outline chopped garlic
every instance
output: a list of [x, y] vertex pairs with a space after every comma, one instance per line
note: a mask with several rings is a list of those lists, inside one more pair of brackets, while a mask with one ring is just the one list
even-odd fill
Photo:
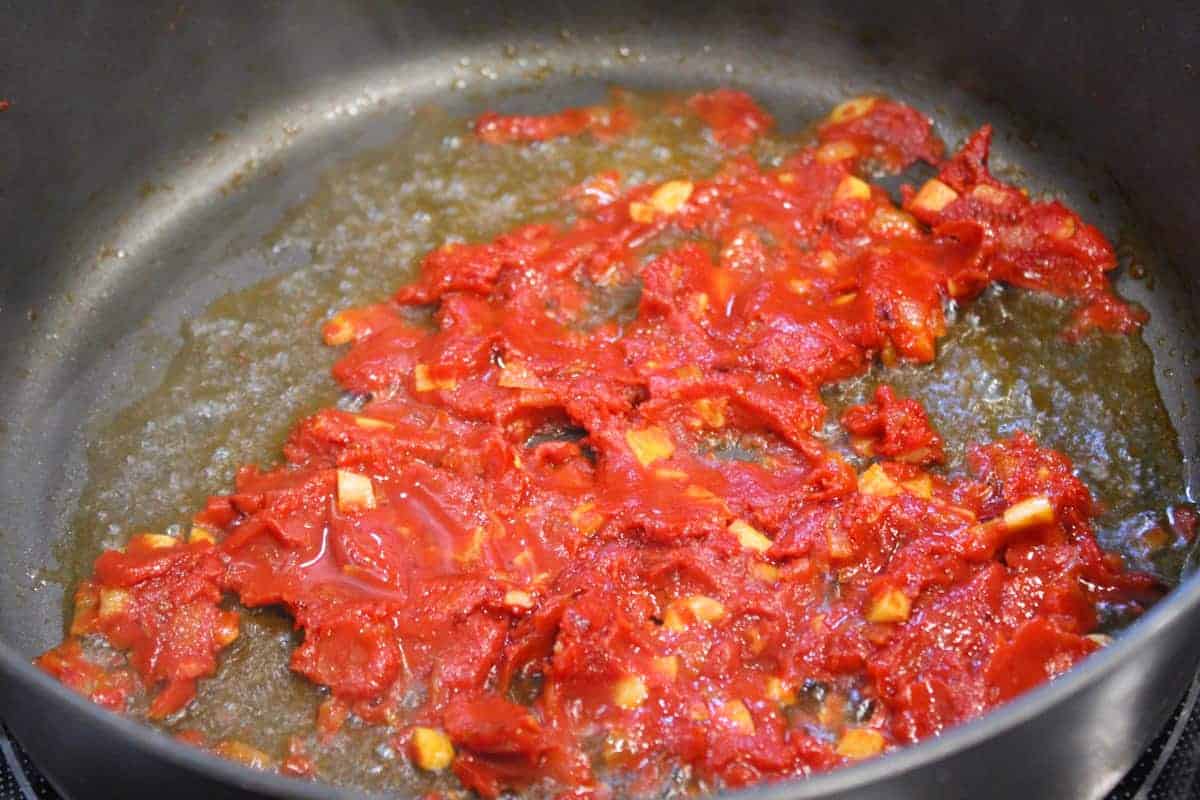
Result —
[[873, 439], [866, 437], [853, 436], [850, 440], [850, 446], [857, 454], [865, 458], [872, 458], [875, 454], [875, 448]]
[[738, 540], [743, 547], [762, 553], [770, 549], [773, 544], [772, 540], [744, 520], [737, 519], [729, 524], [728, 529]]
[[1073, 237], [1077, 229], [1076, 221], [1072, 216], [1064, 217], [1062, 221], [1053, 233], [1056, 238], [1065, 240]]
[[664, 624], [670, 631], [683, 631], [687, 626], [684, 616], [684, 612], [690, 612], [690, 616], [696, 620], [705, 624], [710, 624], [720, 620], [725, 615], [725, 608], [717, 599], [703, 595], [694, 595], [687, 598], [678, 599], [671, 603], [664, 615]]
[[841, 180], [834, 192], [833, 198], [834, 202], [841, 202], [853, 200], [868, 200], [871, 195], [870, 186], [864, 181], [852, 175], [848, 175]]
[[595, 503], [591, 501], [586, 501], [575, 508], [570, 514], [571, 523], [585, 536], [595, 533], [604, 523], [604, 517], [599, 513], [595, 511]]
[[813, 284], [811, 280], [803, 279], [792, 279], [787, 282], [789, 290], [798, 295], [802, 296], [810, 292]]
[[217, 744], [214, 749], [220, 755], [225, 758], [255, 769], [265, 770], [270, 768], [271, 764], [270, 756], [260, 750], [238, 740], [226, 740]]
[[702, 398], [693, 402], [692, 409], [709, 428], [722, 428], [726, 423], [725, 411], [728, 403], [726, 398]]
[[655, 218], [654, 210], [648, 203], [637, 201], [631, 201], [629, 205], [629, 215], [633, 221], [643, 224], [648, 224], [653, 222]]
[[447, 734], [440, 730], [426, 727], [417, 727], [413, 730], [411, 742], [412, 756], [417, 766], [425, 771], [436, 772], [445, 770], [452, 763], [455, 753], [451, 742]]
[[972, 188], [971, 193], [972, 196], [982, 201], [997, 205], [1003, 204], [1007, 198], [1007, 194], [1002, 190], [986, 184], [979, 184]]
[[391, 430], [395, 427], [392, 423], [382, 420], [360, 415], [356, 415], [353, 420], [358, 427], [365, 429]]
[[756, 731], [753, 719], [748, 709], [741, 700], [729, 700], [721, 706], [719, 713], [724, 719], [731, 723], [743, 734], [752, 734]]
[[533, 608], [534, 604], [533, 598], [528, 592], [520, 590], [508, 590], [504, 596], [504, 603], [512, 607], [528, 610]]
[[1034, 496], [1018, 502], [1006, 509], [1003, 515], [1004, 524], [1011, 530], [1021, 530], [1040, 525], [1048, 524], [1054, 521], [1055, 513], [1053, 505], [1046, 496]]
[[857, 296], [857, 292], [848, 292], [840, 295], [832, 301], [832, 305], [837, 306], [843, 306], [853, 302]]
[[958, 198], [958, 194], [950, 187], [934, 177], [924, 184], [912, 200], [912, 206], [917, 209], [931, 213], [938, 213]]
[[723, 504], [723, 500], [710, 490], [702, 486], [695, 484], [691, 484], [685, 490], [685, 496], [690, 498], [707, 502], [713, 502]]
[[649, 199], [649, 203], [655, 210], [664, 214], [673, 214], [680, 210], [692, 195], [694, 188], [693, 182], [686, 180], [673, 180], [664, 183], [656, 189]]
[[909, 617], [911, 612], [911, 601], [906, 594], [897, 589], [888, 589], [878, 596], [871, 602], [866, 614], [867, 621], [874, 623], [893, 623], [906, 621]]
[[927, 474], [923, 474], [917, 477], [901, 483], [901, 486], [910, 493], [923, 499], [931, 499], [933, 492], [933, 485], [931, 476]]
[[679, 667], [679, 657], [675, 655], [656, 657], [651, 660], [656, 671], [673, 681], [677, 678]]
[[779, 568], [772, 564], [762, 562], [754, 563], [752, 571], [755, 576], [760, 580], [766, 583], [774, 583], [779, 579], [780, 575]]
[[143, 546], [154, 549], [165, 549], [174, 547], [179, 544], [179, 540], [173, 537], [162, 534], [146, 533], [136, 537], [137, 541]]
[[661, 480], [668, 481], [680, 481], [687, 480], [689, 476], [687, 473], [681, 470], [669, 468], [660, 468], [655, 470], [655, 477]]
[[817, 267], [824, 272], [834, 274], [837, 270], [838, 258], [831, 250], [823, 250], [818, 253]]
[[76, 594], [74, 601], [74, 613], [70, 628], [70, 635], [75, 636], [83, 635], [90, 631], [93, 621], [93, 616], [99, 604], [99, 594], [94, 587], [88, 586], [79, 590]]
[[595, 533], [604, 525], [604, 516], [599, 512], [595, 510], [596, 505], [591, 499], [585, 503], [575, 506], [575, 510], [571, 512], [571, 523], [585, 536], [589, 536]]
[[543, 389], [543, 384], [536, 374], [526, 365], [520, 362], [511, 361], [506, 363], [499, 373], [498, 385], [504, 388], [525, 389]]
[[835, 123], [842, 123], [851, 121], [867, 114], [876, 104], [876, 98], [870, 97], [857, 97], [843, 102], [834, 108], [828, 118]]
[[862, 728], [851, 728], [844, 732], [837, 744], [836, 751], [839, 755], [852, 759], [862, 759], [877, 755], [882, 752], [885, 746], [885, 741], [883, 735], [874, 729]]
[[911, 234], [917, 231], [916, 220], [907, 212], [889, 206], [877, 208], [872, 218], [870, 225], [873, 232], [883, 235]]
[[325, 325], [323, 329], [323, 339], [328, 346], [337, 346], [349, 343], [355, 338], [355, 330], [353, 325], [345, 315], [340, 313], [333, 316]]
[[858, 477], [858, 490], [861, 494], [882, 497], [888, 497], [900, 494], [902, 490], [899, 484], [889, 476], [880, 464], [873, 464]]
[[98, 615], [101, 620], [108, 620], [126, 612], [133, 598], [129, 591], [119, 588], [101, 588], [98, 607]]
[[853, 158], [858, 155], [858, 149], [853, 143], [842, 140], [837, 140], [825, 144], [819, 147], [816, 153], [816, 161], [825, 164], [829, 164]]
[[791, 705], [796, 702], [796, 694], [794, 690], [786, 684], [779, 678], [774, 676], [769, 676], [766, 680], [765, 693], [768, 698], [784, 706]]
[[214, 533], [200, 526], [193, 526], [188, 535], [188, 543], [201, 543], [216, 544], [216, 539]]
[[637, 675], [626, 675], [617, 681], [613, 691], [613, 700], [620, 707], [626, 709], [634, 709], [641, 705], [648, 696], [648, 691], [643, 679]]
[[362, 475], [349, 470], [339, 469], [337, 473], [337, 503], [339, 511], [343, 513], [352, 513], [376, 508], [376, 500], [371, 479], [367, 476]]
[[673, 455], [675, 446], [669, 434], [663, 428], [652, 426], [643, 429], [626, 431], [625, 436], [626, 442], [637, 459], [642, 466], [647, 466], [658, 460], [669, 458]]
[[429, 365], [419, 364], [414, 367], [413, 374], [416, 391], [427, 392], [438, 390], [454, 390], [457, 386], [457, 381], [452, 378], [433, 378]]
[[690, 197], [694, 188], [692, 182], [685, 180], [672, 180], [664, 183], [657, 188], [646, 201], [631, 201], [629, 205], [629, 214], [633, 221], [644, 224], [653, 223], [659, 214], [670, 215], [680, 210]]

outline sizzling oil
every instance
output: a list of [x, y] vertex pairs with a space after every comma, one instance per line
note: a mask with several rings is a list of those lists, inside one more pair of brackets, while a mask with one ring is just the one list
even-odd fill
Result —
[[[315, 193], [288, 213], [264, 245], [275, 260], [298, 260], [303, 267], [221, 299], [182, 326], [183, 343], [158, 387], [93, 432], [89, 446], [90, 479], [69, 535], [76, 578], [88, 574], [94, 556], [140, 530], [180, 531], [207, 495], [228, 490], [238, 464], [275, 462], [283, 436], [299, 416], [342, 399], [328, 372], [337, 353], [320, 343], [319, 326], [333, 311], [383, 297], [411, 278], [422, 254], [451, 240], [484, 240], [523, 222], [567, 219], [562, 190], [601, 170], [618, 169], [627, 184], [711, 173], [726, 155], [691, 118], [650, 113], [631, 135], [607, 143], [584, 138], [516, 147], [488, 147], [475, 141], [465, 123], [428, 110], [416, 118], [413, 132], [384, 149], [345, 162], [325, 178]], [[934, 364], [883, 369], [826, 391], [832, 439], [843, 437], [833, 420], [844, 405], [862, 401], [881, 380], [922, 401], [947, 441], [948, 469], [959, 469], [967, 446], [1023, 429], [1070, 456], [1105, 507], [1099, 540], [1135, 565], [1176, 582], [1184, 554], [1167, 548], [1152, 553], [1139, 538], [1167, 505], [1183, 498], [1182, 461], [1176, 438], [1155, 387], [1150, 351], [1138, 337], [1096, 336], [1072, 347], [1058, 337], [1068, 313], [1058, 302], [1012, 290], [994, 289], [966, 308], [957, 310]], [[281, 758], [289, 735], [307, 736], [323, 692], [286, 668], [296, 639], [284, 614], [269, 609], [247, 613], [239, 640], [224, 654], [218, 676], [205, 682], [191, 707], [166, 723], [168, 730], [198, 730], [214, 741], [234, 738]], [[312, 751], [324, 780], [365, 788], [419, 791], [446, 787], [414, 773], [383, 730], [350, 724], [329, 744]], [[767, 138], [756, 145], [754, 156], [770, 164], [793, 145], [783, 137]], [[620, 313], [634, 298], [605, 298], [608, 313]]]

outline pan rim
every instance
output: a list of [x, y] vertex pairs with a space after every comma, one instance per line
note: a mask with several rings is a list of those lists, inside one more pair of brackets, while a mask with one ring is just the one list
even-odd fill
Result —
[[[1048, 713], [1133, 660], [1163, 631], [1181, 624], [1200, 607], [1200, 574], [1186, 579], [1126, 630], [1110, 645], [1058, 677], [973, 720], [954, 727], [943, 733], [877, 758], [806, 777], [748, 787], [722, 796], [742, 799], [773, 800], [847, 796], [880, 781], [928, 767], [1007, 732]], [[189, 771], [203, 774], [230, 785], [274, 797], [378, 799], [389, 795], [365, 792], [320, 781], [308, 781], [253, 769], [176, 740], [153, 726], [103, 709], [42, 672], [6, 641], [0, 638], [0, 676], [66, 705], [112, 735], [121, 737], [148, 754]], [[370, 69], [354, 79], [371, 75]]]

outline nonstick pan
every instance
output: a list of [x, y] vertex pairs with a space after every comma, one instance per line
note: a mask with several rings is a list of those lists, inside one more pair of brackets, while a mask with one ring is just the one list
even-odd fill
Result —
[[[6, 3], [0, 40], [0, 169], [0, 646], [0, 716], [64, 795], [71, 798], [339, 797], [353, 794], [252, 771], [173, 742], [156, 731], [103, 712], [34, 670], [28, 661], [62, 635], [66, 522], [83, 483], [87, 420], [113, 413], [154, 387], [178, 342], [179, 323], [224, 294], [287, 267], [259, 255], [263, 236], [338, 160], [388, 140], [412, 124], [412, 109], [434, 104], [460, 115], [485, 109], [544, 110], [596, 100], [609, 83], [650, 89], [734, 85], [753, 92], [793, 129], [847, 95], [880, 90], [931, 112], [951, 143], [976, 124], [989, 120], [999, 129], [998, 156], [1035, 175], [1120, 242], [1141, 267], [1121, 275], [1119, 289], [1153, 314], [1143, 336], [1155, 352], [1158, 386], [1179, 434], [1192, 488], [1200, 481], [1196, 317], [1200, 286], [1200, 148], [1200, 11], [1191, 3], [1000, 2], [573, 3], [218, 0], [156, 4], [112, 2]], [[983, 718], [905, 751], [834, 773], [744, 793], [757, 798], [1099, 797], [1119, 779], [1183, 693], [1200, 659], [1200, 583], [1191, 578], [1105, 650], [1068, 674]]]

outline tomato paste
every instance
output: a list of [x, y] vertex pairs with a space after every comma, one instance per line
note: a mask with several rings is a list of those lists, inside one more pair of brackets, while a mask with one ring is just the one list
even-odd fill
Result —
[[[351, 717], [394, 730], [418, 769], [450, 772], [482, 797], [529, 789], [583, 795], [650, 795], [681, 770], [701, 788], [733, 787], [809, 774], [931, 737], [1061, 673], [1099, 647], [1097, 604], [1138, 607], [1155, 599], [1156, 585], [1097, 547], [1093, 499], [1066, 458], [1022, 434], [973, 448], [967, 476], [945, 473], [942, 439], [919, 404], [885, 387], [840, 418], [861, 465], [858, 469], [823, 436], [822, 385], [861, 374], [876, 361], [929, 363], [946, 328], [946, 304], [968, 302], [995, 281], [1070, 298], [1079, 310], [1069, 334], [1135, 330], [1144, 315], [1116, 298], [1106, 275], [1117, 262], [1106, 238], [1059, 202], [1035, 200], [987, 172], [988, 127], [947, 159], [927, 117], [883, 97], [845, 102], [778, 166], [762, 167], [745, 150], [771, 119], [745, 94], [720, 90], [682, 102], [731, 150], [717, 174], [628, 187], [610, 172], [568, 192], [573, 222], [526, 225], [484, 243], [450, 243], [426, 255], [418, 280], [379, 304], [338, 312], [323, 329], [328, 344], [347, 348], [333, 372], [341, 387], [370, 399], [354, 411], [326, 408], [295, 425], [278, 469], [242, 468], [232, 493], [210, 497], [185, 541], [150, 533], [102, 556], [80, 591], [68, 642], [39, 658], [40, 666], [107, 707], [123, 710], [138, 687], [150, 695], [149, 716], [161, 719], [184, 709], [239, 629], [230, 593], [244, 606], [282, 606], [304, 634], [291, 668], [329, 690], [315, 729], [331, 735]], [[476, 130], [491, 146], [633, 125], [620, 111], [587, 109], [543, 117], [482, 117]], [[905, 190], [900, 205], [864, 177], [871, 170], [900, 170], [919, 160], [934, 165], [937, 177]], [[128, 660], [100, 666], [86, 659], [80, 641], [102, 636]], [[613, 293], [635, 291], [641, 298], [627, 319], [598, 314]]]

